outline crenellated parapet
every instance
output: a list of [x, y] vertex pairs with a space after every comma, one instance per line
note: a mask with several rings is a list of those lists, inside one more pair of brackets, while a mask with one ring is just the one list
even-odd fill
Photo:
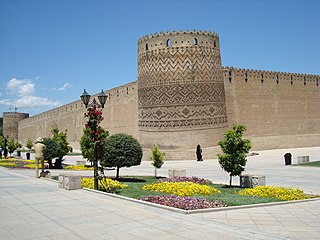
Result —
[[137, 81], [133, 82], [123, 85], [119, 87], [114, 88], [107, 91], [106, 92], [107, 96], [108, 94], [108, 99], [114, 99], [118, 97], [128, 95], [135, 94], [137, 90]]
[[138, 40], [138, 53], [139, 55], [148, 53], [150, 51], [160, 51], [166, 48], [184, 47], [186, 48], [194, 46], [199, 46], [217, 49], [219, 49], [219, 37], [217, 33], [204, 31], [195, 31], [197, 30], [190, 31], [188, 30], [184, 31], [180, 30], [180, 31], [154, 33], [154, 34], [147, 35], [143, 37]]
[[274, 80], [277, 84], [281, 81], [285, 81], [291, 83], [289, 84], [294, 84], [294, 82], [303, 82], [304, 85], [310, 84], [314, 84], [315, 86], [319, 86], [320, 79], [320, 75], [306, 74], [296, 73], [282, 72], [263, 70], [247, 69], [231, 67], [223, 67], [224, 75], [224, 79], [231, 81], [235, 79], [243, 79], [246, 83], [250, 80], [257, 80], [264, 84], [264, 80]]

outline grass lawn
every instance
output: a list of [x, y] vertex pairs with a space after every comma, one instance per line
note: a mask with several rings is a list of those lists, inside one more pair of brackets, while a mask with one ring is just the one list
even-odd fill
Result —
[[294, 166], [300, 166], [315, 167], [320, 167], [320, 161], [313, 161], [315, 162], [311, 162], [299, 164], [293, 165]]
[[[276, 198], [266, 198], [250, 196], [244, 196], [235, 193], [244, 188], [237, 187], [227, 188], [223, 185], [215, 184], [210, 184], [208, 185], [220, 190], [222, 194], [204, 195], [196, 195], [192, 197], [198, 197], [205, 198], [209, 200], [213, 201], [217, 200], [229, 206], [235, 206], [253, 204], [282, 201]], [[116, 193], [119, 195], [128, 197], [136, 199], [152, 195], [171, 195], [159, 192], [144, 190], [142, 190], [143, 185], [153, 183], [157, 181], [154, 177], [148, 176], [138, 176], [140, 177], [130, 177], [131, 181], [126, 182], [124, 177], [121, 181], [129, 186], [128, 188], [119, 189]], [[136, 182], [132, 181], [132, 178], [140, 179], [140, 182]], [[144, 180], [143, 183], [141, 180]]]

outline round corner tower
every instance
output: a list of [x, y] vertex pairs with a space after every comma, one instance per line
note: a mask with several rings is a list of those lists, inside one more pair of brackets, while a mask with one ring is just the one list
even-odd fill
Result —
[[215, 146], [222, 137], [227, 125], [227, 120], [224, 85], [219, 43], [219, 36], [215, 33], [199, 31], [170, 32], [155, 34], [143, 37], [138, 40], [138, 113], [139, 139], [144, 147], [151, 147], [154, 143], [163, 148], [192, 148], [199, 144], [206, 146]]
[[29, 115], [28, 113], [10, 112], [4, 112], [3, 115], [3, 135], [9, 139], [12, 139], [18, 141], [18, 127], [19, 121], [29, 117]]

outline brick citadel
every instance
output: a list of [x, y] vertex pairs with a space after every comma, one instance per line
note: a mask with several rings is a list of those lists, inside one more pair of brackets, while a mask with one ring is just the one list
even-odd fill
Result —
[[[195, 148], [197, 144], [202, 144], [204, 159], [214, 158], [218, 151], [217, 142], [223, 138], [224, 131], [229, 127], [235, 124], [243, 124], [247, 126], [246, 136], [252, 140], [254, 150], [315, 146], [320, 146], [320, 110], [319, 106], [320, 98], [319, 75], [288, 73], [225, 67], [221, 66], [220, 44], [218, 34], [204, 31], [173, 31], [145, 36], [138, 40], [138, 80], [107, 91], [108, 99], [103, 112], [105, 119], [102, 124], [111, 134], [122, 132], [130, 134], [137, 138], [144, 148], [144, 159], [149, 159], [150, 149], [154, 143], [166, 152], [166, 159], [195, 159]], [[68, 140], [75, 149], [79, 149], [79, 141], [82, 135], [85, 120], [83, 116], [85, 109], [83, 103], [79, 100], [31, 117], [23, 113], [3, 113], [4, 135], [18, 140], [24, 145], [29, 138], [34, 139], [51, 135], [51, 129], [57, 127], [61, 130], [68, 129]]]

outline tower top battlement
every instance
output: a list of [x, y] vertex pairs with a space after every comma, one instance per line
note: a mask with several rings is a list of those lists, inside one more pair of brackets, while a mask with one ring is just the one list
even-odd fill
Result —
[[199, 30], [199, 31], [195, 30], [191, 31], [187, 30], [185, 31], [179, 30], [181, 31], [164, 32], [156, 33], [148, 35], [141, 37], [138, 41], [138, 53], [141, 54], [145, 53], [149, 51], [162, 49], [170, 47], [182, 47], [199, 46], [211, 48], [219, 48], [219, 37], [217, 33], [213, 32], [203, 31]]

